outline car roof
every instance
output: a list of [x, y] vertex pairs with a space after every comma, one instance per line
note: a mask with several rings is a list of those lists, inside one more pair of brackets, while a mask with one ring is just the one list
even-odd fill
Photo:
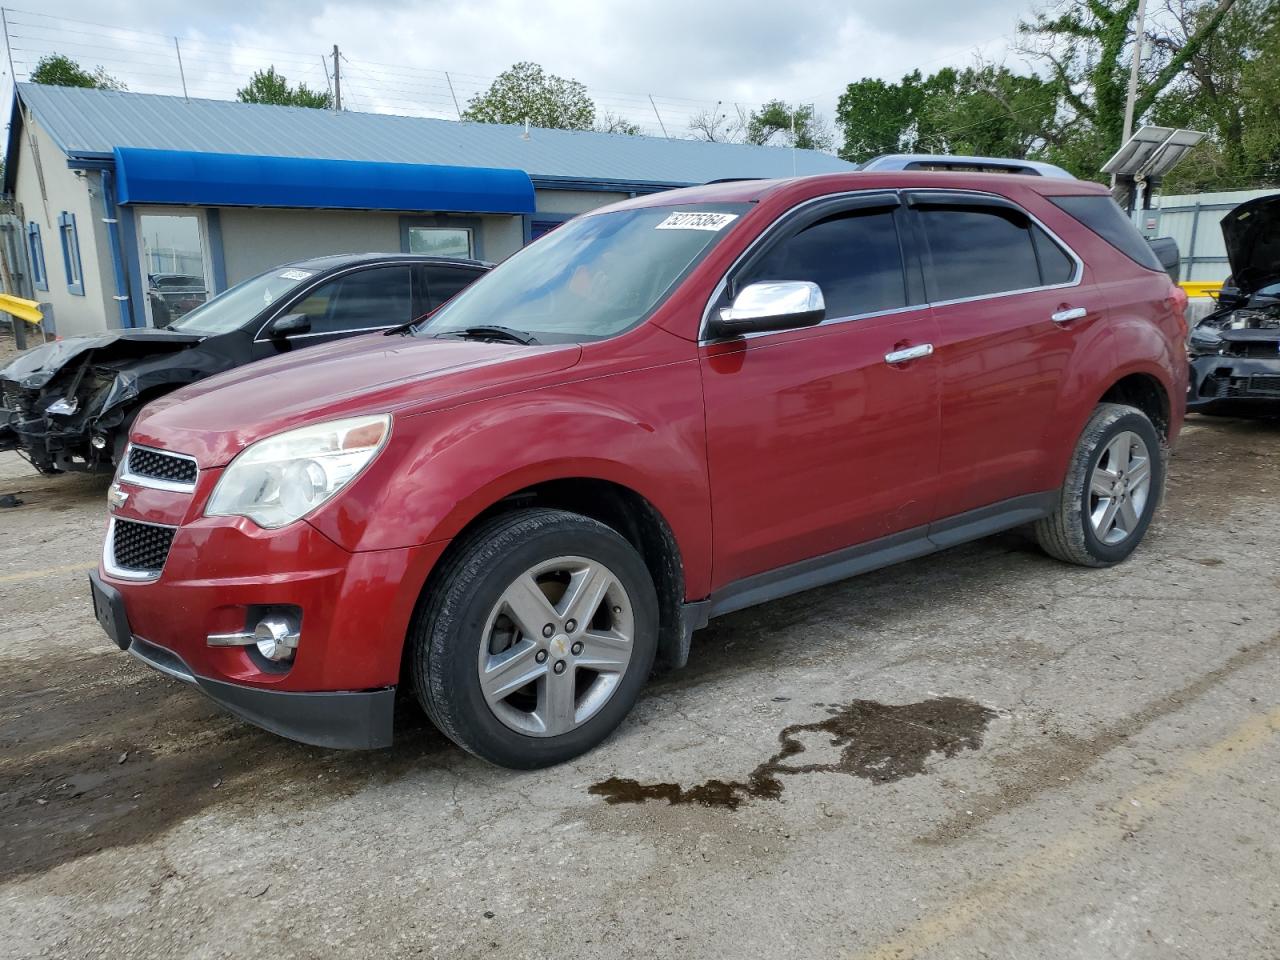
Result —
[[840, 193], [867, 190], [952, 189], [977, 191], [1005, 195], [1013, 188], [1032, 191], [1047, 196], [1109, 194], [1107, 187], [1092, 181], [1033, 175], [963, 171], [905, 170], [881, 171], [877, 170], [769, 180], [745, 180], [714, 183], [641, 196], [612, 205], [606, 209], [619, 209], [687, 203], [755, 203], [780, 193], [801, 192], [812, 194], [818, 192]]
[[367, 252], [351, 254], [336, 254], [290, 261], [277, 265], [299, 267], [317, 271], [322, 271], [373, 262], [383, 263], [430, 264], [485, 269], [492, 269], [493, 263], [474, 259], [452, 258], [397, 252]]
[[1059, 166], [1042, 161], [978, 156], [935, 154], [889, 154], [876, 157], [863, 164], [859, 169], [866, 171], [912, 170], [994, 172], [1008, 174], [1018, 174], [1069, 179], [1076, 179], [1071, 173]]

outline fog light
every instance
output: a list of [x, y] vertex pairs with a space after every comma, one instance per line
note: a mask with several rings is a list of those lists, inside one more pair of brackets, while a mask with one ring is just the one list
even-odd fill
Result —
[[259, 652], [266, 658], [273, 661], [286, 661], [294, 656], [300, 637], [299, 633], [286, 618], [278, 616], [266, 616], [255, 627], [253, 638]]
[[106, 435], [96, 434], [91, 437], [90, 441], [91, 445], [94, 449], [101, 450], [105, 449], [107, 445], [107, 440]]

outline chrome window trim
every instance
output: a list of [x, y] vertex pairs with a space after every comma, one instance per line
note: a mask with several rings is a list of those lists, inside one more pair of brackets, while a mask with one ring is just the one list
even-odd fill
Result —
[[[824, 326], [904, 313], [924, 309], [1079, 286], [1083, 282], [1084, 264], [1074, 249], [1038, 218], [1019, 204], [1000, 194], [983, 191], [941, 187], [912, 188], [871, 188], [824, 195], [801, 202], [782, 213], [744, 249], [725, 272], [711, 294], [703, 311], [698, 336], [698, 344], [728, 342], [727, 338], [708, 338], [706, 334], [712, 308], [724, 291], [729, 276], [775, 231], [784, 220], [796, 212], [817, 203], [891, 192], [900, 199], [906, 189], [913, 193], [962, 193], [999, 200], [1017, 209], [1043, 230], [1071, 259], [1075, 266], [1073, 279], [1067, 282], [949, 300], [931, 301], [926, 299], [920, 303], [887, 310], [824, 319], [821, 323], [801, 329], [815, 329]], [[747, 340], [762, 337], [775, 337], [793, 330], [753, 332], [735, 339]]]
[[104, 542], [102, 559], [104, 571], [112, 578], [138, 583], [155, 582], [163, 573], [164, 565], [157, 571], [140, 571], [118, 567], [114, 561], [114, 539], [116, 523], [118, 519], [150, 526], [173, 530], [178, 528], [174, 525], [162, 524], [128, 518], [122, 518], [112, 515], [109, 519], [107, 534]]
[[[193, 493], [198, 481], [200, 469], [194, 456], [133, 443], [128, 443], [122, 459], [118, 481], [138, 486], [172, 492]], [[189, 461], [196, 467], [196, 479], [189, 483], [149, 477], [132, 473], [129, 467], [129, 455], [134, 448], [157, 454]]]
[[[336, 331], [323, 331], [312, 333], [290, 335], [282, 339], [290, 341], [322, 336], [338, 336], [348, 334], [373, 333], [388, 330], [404, 324], [390, 324], [379, 327], [365, 327]], [[270, 338], [263, 340], [255, 340], [254, 343], [265, 344], [276, 342]]]

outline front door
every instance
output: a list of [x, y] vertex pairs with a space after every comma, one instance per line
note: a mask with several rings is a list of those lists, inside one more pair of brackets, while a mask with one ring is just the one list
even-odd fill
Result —
[[255, 358], [273, 355], [278, 352], [301, 348], [408, 323], [415, 318], [412, 271], [408, 264], [357, 268], [325, 281], [305, 292], [291, 303], [281, 308], [275, 317], [297, 314], [307, 317], [310, 325], [306, 331], [282, 337], [271, 337], [268, 323], [254, 342]]
[[740, 290], [755, 280], [805, 280], [817, 283], [824, 293], [827, 320], [815, 327], [703, 344], [701, 349], [714, 532], [714, 586], [718, 588], [752, 575], [928, 524], [934, 503], [939, 435], [938, 373], [932, 356], [898, 360], [894, 355], [913, 347], [926, 348], [934, 339], [934, 321], [916, 282], [910, 282], [898, 226], [902, 215], [895, 195], [814, 204], [812, 213], [800, 212], [730, 277], [729, 290]]
[[138, 214], [137, 227], [140, 261], [146, 289], [145, 306], [148, 325], [163, 329], [213, 296], [204, 212], [181, 208], [146, 207]]

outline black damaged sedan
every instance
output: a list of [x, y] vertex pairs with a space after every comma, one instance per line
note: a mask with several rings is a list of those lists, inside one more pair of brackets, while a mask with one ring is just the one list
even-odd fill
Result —
[[1187, 408], [1189, 412], [1229, 416], [1280, 416], [1280, 194], [1253, 199], [1233, 209], [1220, 223], [1232, 272], [1218, 298], [1218, 309], [1201, 320], [1190, 333], [1189, 348], [1191, 367]]
[[56, 341], [25, 351], [0, 371], [0, 451], [16, 450], [42, 472], [111, 470], [122, 455], [133, 419], [145, 403], [192, 382], [259, 359], [353, 335], [401, 327], [429, 313], [492, 267], [478, 261], [395, 254], [334, 255], [282, 265], [228, 289], [164, 329], [129, 329]]

